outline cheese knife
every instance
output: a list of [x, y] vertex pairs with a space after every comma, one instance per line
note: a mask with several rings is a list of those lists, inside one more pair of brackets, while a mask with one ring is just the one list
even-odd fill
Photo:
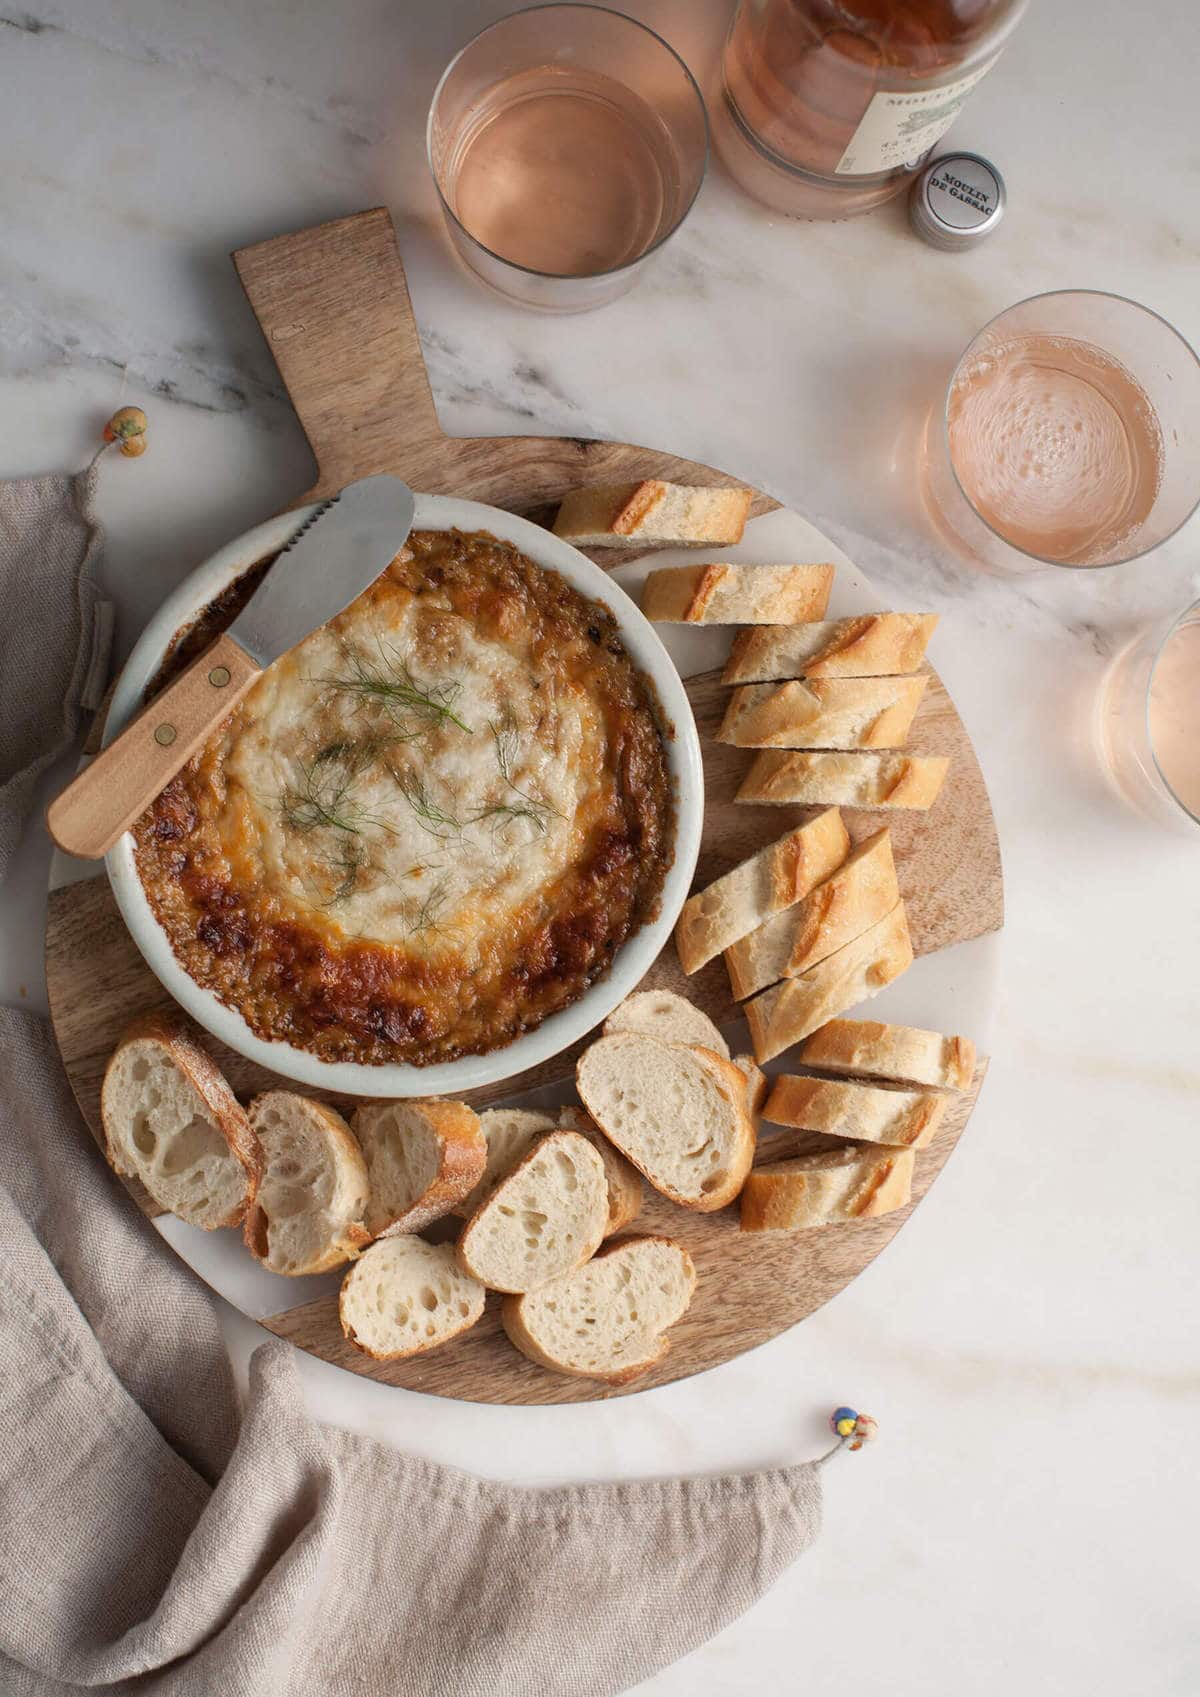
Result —
[[406, 484], [391, 475], [375, 475], [350, 484], [302, 526], [275, 558], [258, 588], [227, 630], [176, 678], [50, 804], [46, 817], [50, 835], [62, 850], [81, 859], [102, 858], [211, 735], [270, 664], [340, 613], [384, 571], [407, 540], [415, 514], [414, 496]]

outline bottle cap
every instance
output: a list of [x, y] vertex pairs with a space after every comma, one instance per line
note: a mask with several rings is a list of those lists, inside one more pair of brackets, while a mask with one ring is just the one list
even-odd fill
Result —
[[910, 221], [915, 232], [931, 245], [947, 251], [967, 250], [993, 231], [1003, 215], [1006, 199], [1005, 185], [998, 169], [984, 157], [969, 153], [947, 153], [927, 165], [913, 183], [909, 201]]

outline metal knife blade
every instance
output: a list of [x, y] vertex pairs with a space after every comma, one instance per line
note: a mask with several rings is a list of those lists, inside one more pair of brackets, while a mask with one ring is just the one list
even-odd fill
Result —
[[276, 558], [256, 592], [228, 629], [228, 633], [260, 668], [265, 668], [343, 610], [382, 573], [408, 539], [416, 508], [413, 493], [401, 479], [381, 473], [350, 484], [304, 524]]

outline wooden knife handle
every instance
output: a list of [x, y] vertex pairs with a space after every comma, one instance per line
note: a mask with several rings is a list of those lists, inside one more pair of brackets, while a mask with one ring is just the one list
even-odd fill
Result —
[[51, 836], [62, 851], [84, 859], [100, 859], [143, 812], [229, 713], [262, 672], [231, 636], [224, 634], [186, 669], [103, 750], [47, 808], [46, 823]]

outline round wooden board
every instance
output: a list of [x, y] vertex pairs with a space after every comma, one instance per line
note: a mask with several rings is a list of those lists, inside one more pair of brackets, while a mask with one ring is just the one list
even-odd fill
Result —
[[[402, 476], [416, 489], [473, 498], [537, 518], [546, 516], [566, 491], [584, 484], [658, 477], [713, 486], [738, 482], [715, 469], [646, 448], [579, 438], [447, 438], [438, 425], [390, 217], [382, 208], [242, 250], [233, 258], [314, 451], [320, 475], [305, 501], [332, 493], [357, 478], [385, 470]], [[704, 1217], [674, 1207], [650, 1192], [638, 1229], [669, 1232], [692, 1250], [700, 1276], [693, 1307], [671, 1334], [671, 1350], [651, 1374], [620, 1391], [548, 1373], [521, 1357], [503, 1337], [493, 1299], [482, 1322], [461, 1339], [425, 1357], [394, 1363], [374, 1362], [347, 1346], [336, 1319], [336, 1279], [268, 1282], [252, 1303], [238, 1299], [238, 1278], [222, 1275], [244, 1254], [232, 1233], [198, 1234], [172, 1220], [161, 1227], [186, 1259], [269, 1330], [327, 1361], [391, 1384], [484, 1403], [560, 1403], [631, 1393], [713, 1367], [787, 1329], [835, 1295], [878, 1254], [916, 1207], [954, 1148], [973, 1107], [985, 1071], [982, 1063], [970, 1091], [954, 1101], [935, 1143], [919, 1154], [911, 1205], [884, 1218], [778, 1238], [740, 1235], [734, 1210]], [[1003, 918], [1002, 876], [994, 821], [973, 748], [947, 694], [934, 674], [913, 731], [913, 748], [952, 756], [951, 778], [931, 813], [888, 816], [915, 952], [924, 955], [999, 929]], [[124, 1025], [138, 1012], [172, 1004], [129, 938], [103, 875], [63, 885], [50, 894], [45, 965], [52, 1019], [71, 1085], [93, 1134], [100, 1138], [99, 1089], [105, 1063]], [[700, 887], [803, 817], [800, 810], [734, 807], [731, 799], [746, 756], [710, 740], [725, 695], [712, 671], [687, 681], [705, 749], [706, 820], [696, 882]], [[719, 961], [687, 981], [671, 948], [665, 949], [643, 983], [679, 990], [724, 1025], [737, 1014]], [[478, 1107], [572, 1076], [576, 1048], [521, 1076], [468, 1097]], [[278, 1080], [202, 1035], [242, 1099]], [[805, 1134], [770, 1133], [763, 1153], [802, 1148]], [[879, 815], [846, 813], [852, 834], [859, 838], [879, 824]], [[753, 514], [770, 513], [778, 503], [758, 494]], [[157, 1209], [131, 1184], [138, 1203], [153, 1217]], [[622, 562], [601, 550], [594, 557], [609, 567]]]

